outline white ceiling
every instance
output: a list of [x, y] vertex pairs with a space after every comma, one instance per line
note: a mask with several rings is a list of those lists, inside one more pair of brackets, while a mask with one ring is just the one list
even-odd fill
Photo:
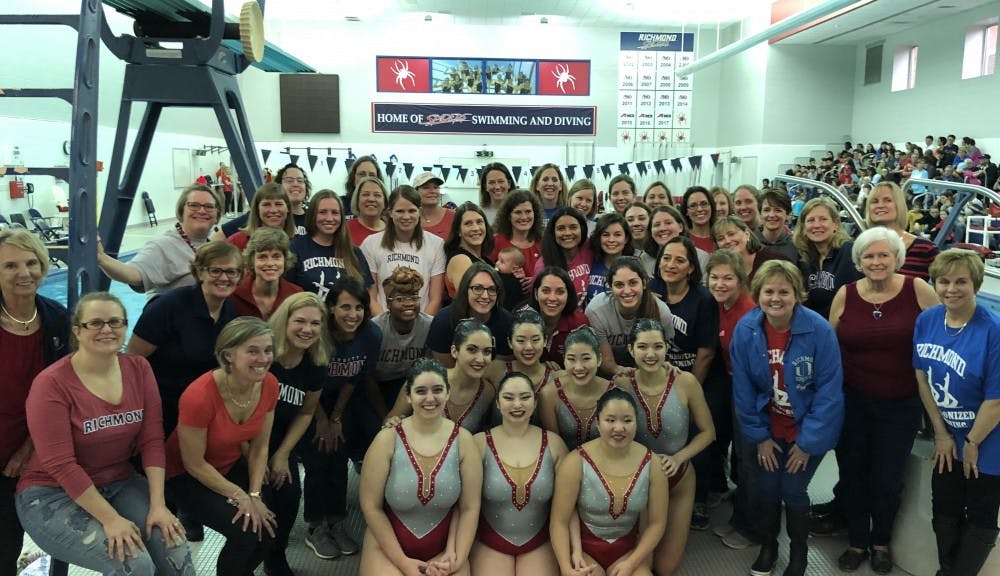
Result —
[[987, 4], [996, 3], [1000, 9], [1000, 3], [995, 0], [878, 0], [851, 12], [780, 41], [781, 44], [859, 45], [880, 39], [918, 25], [924, 24]]
[[[554, 25], [629, 28], [671, 27], [725, 24], [737, 21], [755, 12], [768, 9], [773, 0], [713, 0], [709, 1], [685, 0], [267, 0], [265, 6], [265, 21], [281, 20], [340, 21], [349, 16], [359, 17], [361, 21], [374, 24], [406, 20], [423, 20], [429, 13], [433, 19], [463, 25], [483, 24], [514, 25], [528, 21], [536, 23], [544, 16]], [[241, 0], [224, 0], [228, 13], [238, 14]], [[209, 5], [212, 0], [196, 0]]]

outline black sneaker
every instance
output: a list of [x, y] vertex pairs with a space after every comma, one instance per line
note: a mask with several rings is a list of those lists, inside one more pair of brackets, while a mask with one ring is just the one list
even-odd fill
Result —
[[862, 563], [867, 559], [868, 555], [867, 551], [863, 550], [860, 551], [849, 548], [841, 554], [837, 561], [838, 567], [842, 572], [853, 572], [859, 569]]
[[817, 536], [832, 536], [846, 533], [847, 528], [845, 519], [838, 513], [819, 517], [813, 516], [810, 520], [810, 534]]
[[837, 513], [839, 513], [840, 504], [835, 498], [825, 503], [817, 504], [810, 507], [810, 514], [813, 518], [817, 518]]

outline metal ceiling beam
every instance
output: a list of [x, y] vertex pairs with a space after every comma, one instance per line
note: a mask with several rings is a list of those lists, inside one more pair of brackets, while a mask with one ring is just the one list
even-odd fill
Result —
[[827, 0], [827, 1], [785, 19], [752, 35], [724, 47], [676, 71], [676, 76], [686, 76], [717, 63], [779, 35], [827, 16], [859, 2], [856, 0]]

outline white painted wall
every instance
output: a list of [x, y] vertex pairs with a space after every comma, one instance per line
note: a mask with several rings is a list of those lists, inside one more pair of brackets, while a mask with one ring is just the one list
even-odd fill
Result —
[[[997, 119], [996, 108], [997, 97], [1000, 92], [1000, 78], [999, 74], [966, 80], [961, 79], [965, 32], [968, 26], [983, 19], [1000, 17], [1000, 2], [993, 2], [978, 8], [927, 23], [887, 37], [883, 48], [882, 81], [878, 84], [862, 86], [866, 46], [857, 46], [855, 57], [856, 68], [852, 133], [855, 139], [877, 143], [883, 140], [898, 142], [912, 141], [922, 143], [925, 134], [943, 135], [949, 133], [974, 137], [981, 146], [984, 139], [1000, 137], [1000, 123]], [[896, 46], [914, 44], [919, 46], [915, 88], [891, 93], [892, 58]]]

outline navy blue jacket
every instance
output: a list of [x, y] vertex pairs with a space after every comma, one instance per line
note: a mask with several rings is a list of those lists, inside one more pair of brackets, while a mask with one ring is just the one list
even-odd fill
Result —
[[44, 362], [47, 367], [56, 361], [70, 352], [69, 327], [70, 320], [67, 308], [55, 300], [36, 294], [35, 302], [40, 318], [41, 329], [43, 333], [43, 352]]

